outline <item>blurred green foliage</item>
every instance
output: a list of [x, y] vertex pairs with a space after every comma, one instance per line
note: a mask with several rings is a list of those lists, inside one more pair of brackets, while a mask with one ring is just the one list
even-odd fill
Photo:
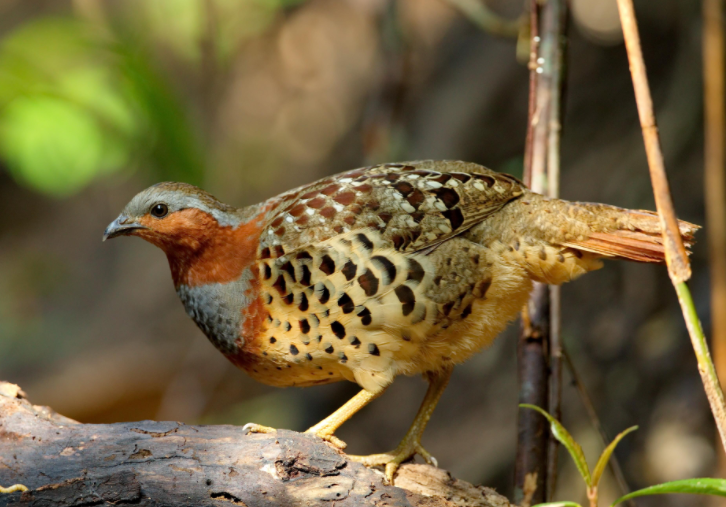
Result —
[[130, 141], [139, 128], [138, 120], [132, 113], [128, 98], [113, 82], [112, 70], [99, 59], [83, 26], [78, 22], [70, 20], [44, 19], [24, 26], [2, 41], [0, 48], [0, 102], [3, 106], [0, 116], [0, 148], [12, 174], [21, 182], [43, 192], [59, 195], [67, 195], [81, 188], [97, 175], [123, 167], [130, 159]]
[[140, 166], [155, 179], [178, 179], [201, 185], [205, 170], [204, 124], [190, 113], [194, 106], [183, 101], [175, 79], [159, 65], [153, 50], [160, 44], [193, 73], [204, 74], [206, 65], [223, 68], [235, 55], [244, 39], [259, 35], [273, 24], [280, 9], [297, 4], [303, 0], [157, 0], [153, 2], [130, 1], [119, 5], [120, 13], [87, 17], [40, 18], [21, 25], [0, 41], [0, 153], [11, 174], [19, 183], [46, 194], [62, 197], [78, 192], [96, 178], [116, 171], [130, 171]]

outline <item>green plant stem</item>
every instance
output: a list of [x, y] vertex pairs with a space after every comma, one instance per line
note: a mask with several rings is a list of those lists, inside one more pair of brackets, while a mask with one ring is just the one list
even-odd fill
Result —
[[711, 408], [715, 418], [723, 446], [726, 450], [726, 426], [724, 422], [726, 418], [726, 405], [717, 374], [708, 347], [706, 338], [696, 311], [690, 291], [685, 281], [675, 285], [675, 287], [695, 353], [697, 359], [698, 367]]

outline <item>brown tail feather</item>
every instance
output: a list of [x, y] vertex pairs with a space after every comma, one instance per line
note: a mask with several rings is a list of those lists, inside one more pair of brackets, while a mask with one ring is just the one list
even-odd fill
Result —
[[[564, 243], [565, 246], [579, 250], [594, 253], [601, 256], [624, 259], [641, 262], [649, 262], [660, 263], [665, 262], [665, 253], [657, 213], [639, 210], [630, 212], [632, 214], [623, 220], [618, 220], [619, 228], [613, 231], [591, 233], [587, 239]], [[679, 226], [682, 238], [687, 249], [691, 247], [694, 242], [694, 233], [701, 227], [684, 221], [679, 220]]]

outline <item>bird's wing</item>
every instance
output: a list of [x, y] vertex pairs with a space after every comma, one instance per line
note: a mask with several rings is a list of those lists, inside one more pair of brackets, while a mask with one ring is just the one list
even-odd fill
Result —
[[278, 197], [279, 203], [270, 210], [261, 239], [261, 249], [268, 248], [274, 257], [276, 247], [281, 244], [284, 250], [302, 248], [358, 229], [369, 229], [377, 232], [397, 250], [403, 252], [415, 252], [433, 248], [442, 242], [465, 231], [500, 209], [508, 202], [524, 194], [526, 187], [515, 178], [507, 174], [495, 172], [473, 163], [437, 161], [418, 161], [393, 164], [386, 164], [349, 171], [291, 191]]

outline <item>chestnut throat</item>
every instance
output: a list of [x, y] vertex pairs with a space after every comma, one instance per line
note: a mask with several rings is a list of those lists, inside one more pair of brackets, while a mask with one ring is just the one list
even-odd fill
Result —
[[207, 225], [205, 237], [197, 235], [198, 242], [191, 248], [178, 242], [175, 248], [165, 248], [176, 290], [188, 314], [216, 347], [228, 356], [236, 356], [245, 344], [245, 338], [249, 340], [254, 337], [245, 337], [245, 329], [251, 330], [250, 322], [246, 324], [246, 310], [259, 295], [259, 281], [257, 277], [256, 258], [259, 230], [255, 223], [241, 224], [237, 227], [219, 226], [215, 221]]

